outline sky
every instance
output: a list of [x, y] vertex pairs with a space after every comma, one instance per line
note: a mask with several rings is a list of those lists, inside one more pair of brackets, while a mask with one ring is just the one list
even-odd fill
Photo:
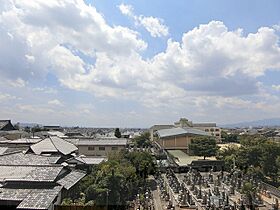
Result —
[[99, 127], [149, 127], [155, 124], [171, 124], [182, 116], [196, 122], [213, 122], [224, 124], [280, 117], [280, 1], [276, 0], [187, 0], [167, 1], [157, 0], [144, 1], [122, 0], [47, 0], [0, 0], [0, 119], [11, 119], [13, 123], [20, 122], [38, 123], [48, 125]]

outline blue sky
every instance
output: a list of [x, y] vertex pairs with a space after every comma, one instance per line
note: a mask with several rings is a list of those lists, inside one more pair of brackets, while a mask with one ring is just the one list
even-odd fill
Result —
[[93, 1], [71, 0], [51, 1], [34, 0], [25, 2], [8, 0], [0, 6], [0, 84], [0, 116], [16, 122], [35, 122], [46, 124], [117, 127], [148, 127], [154, 124], [171, 123], [183, 116], [197, 122], [215, 122], [222, 124], [279, 117], [280, 97], [280, 48], [279, 44], [280, 28], [280, 1], [207, 1], [203, 0], [177, 1]]

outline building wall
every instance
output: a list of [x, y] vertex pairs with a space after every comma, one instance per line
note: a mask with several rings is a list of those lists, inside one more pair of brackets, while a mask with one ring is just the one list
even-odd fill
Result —
[[186, 136], [174, 136], [166, 138], [159, 139], [158, 142], [162, 147], [164, 149], [188, 149], [188, 145], [190, 144], [192, 137], [190, 136], [184, 135]]
[[217, 142], [221, 142], [221, 128], [217, 127], [193, 127], [195, 128], [206, 132], [216, 138]]
[[[125, 149], [125, 146], [113, 146], [105, 145], [101, 146], [83, 145], [78, 145], [78, 152], [80, 155], [93, 156], [109, 156], [107, 155], [111, 152], [121, 151], [119, 150]], [[103, 150], [104, 149], [106, 150]]]

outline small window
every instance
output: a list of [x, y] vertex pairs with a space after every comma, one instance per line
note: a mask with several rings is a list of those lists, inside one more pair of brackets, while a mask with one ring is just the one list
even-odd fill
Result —
[[217, 134], [216, 134], [217, 137], [221, 135]]
[[215, 129], [216, 132], [219, 132], [219, 129]]
[[209, 132], [209, 129], [205, 129], [205, 132]]
[[212, 128], [209, 130], [212, 132], [214, 132], [214, 129]]
[[104, 151], [105, 149], [105, 147], [99, 147], [100, 152], [101, 151]]
[[112, 150], [118, 150], [118, 147], [112, 147]]
[[94, 146], [90, 146], [89, 145], [88, 150], [95, 150], [95, 147]]

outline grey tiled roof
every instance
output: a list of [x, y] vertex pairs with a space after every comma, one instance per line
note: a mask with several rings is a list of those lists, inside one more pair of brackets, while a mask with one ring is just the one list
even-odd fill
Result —
[[37, 182], [54, 182], [58, 175], [59, 175], [63, 168], [62, 166], [13, 166], [1, 165], [0, 168], [0, 181], [16, 181]]
[[31, 191], [31, 189], [14, 189], [4, 188], [0, 188], [0, 200], [5, 200], [18, 201], [22, 201]]
[[205, 132], [198, 129], [190, 128], [184, 128], [179, 127], [175, 128], [167, 129], [158, 130], [157, 133], [161, 138], [173, 136], [184, 135], [200, 135], [209, 136], [209, 134]]
[[7, 150], [9, 148], [7, 147], [0, 147], [0, 155], [4, 154]]
[[35, 154], [50, 153], [57, 153], [55, 152], [61, 153], [65, 155], [71, 154], [71, 153], [75, 152], [78, 148], [74, 145], [58, 137], [53, 136], [45, 139], [35, 144], [30, 147], [33, 151]]
[[71, 171], [71, 172], [61, 179], [56, 182], [61, 185], [66, 189], [68, 190], [73, 186], [85, 176], [86, 176], [86, 173], [81, 171], [75, 170]]
[[3, 155], [0, 155], [0, 165], [42, 165], [47, 165], [54, 164], [61, 158], [57, 156], [46, 156], [31, 154], [25, 154], [21, 152], [16, 152], [14, 153], [7, 154]]
[[8, 120], [0, 120], [0, 129], [1, 129], [7, 125], [7, 123], [8, 125], [10, 121]]
[[95, 165], [99, 164], [104, 161], [107, 160], [105, 157], [86, 157], [82, 155], [83, 156], [75, 157], [74, 157], [66, 161], [66, 162], [72, 164], [70, 163], [80, 164]]
[[107, 145], [112, 146], [125, 146], [128, 142], [128, 140], [124, 138], [120, 138], [106, 139], [101, 138], [99, 139], [81, 139], [78, 143], [78, 145], [85, 145], [96, 146], [94, 145], [99, 146], [103, 146]]
[[52, 189], [35, 189], [30, 192], [22, 201], [18, 206], [17, 209], [49, 209], [50, 206], [58, 195], [61, 190], [61, 187], [56, 187]]
[[48, 209], [54, 200], [61, 190], [61, 187], [56, 187], [52, 189], [16, 189], [4, 188], [0, 188], [0, 200], [11, 201], [21, 201], [17, 208], [20, 209]]

